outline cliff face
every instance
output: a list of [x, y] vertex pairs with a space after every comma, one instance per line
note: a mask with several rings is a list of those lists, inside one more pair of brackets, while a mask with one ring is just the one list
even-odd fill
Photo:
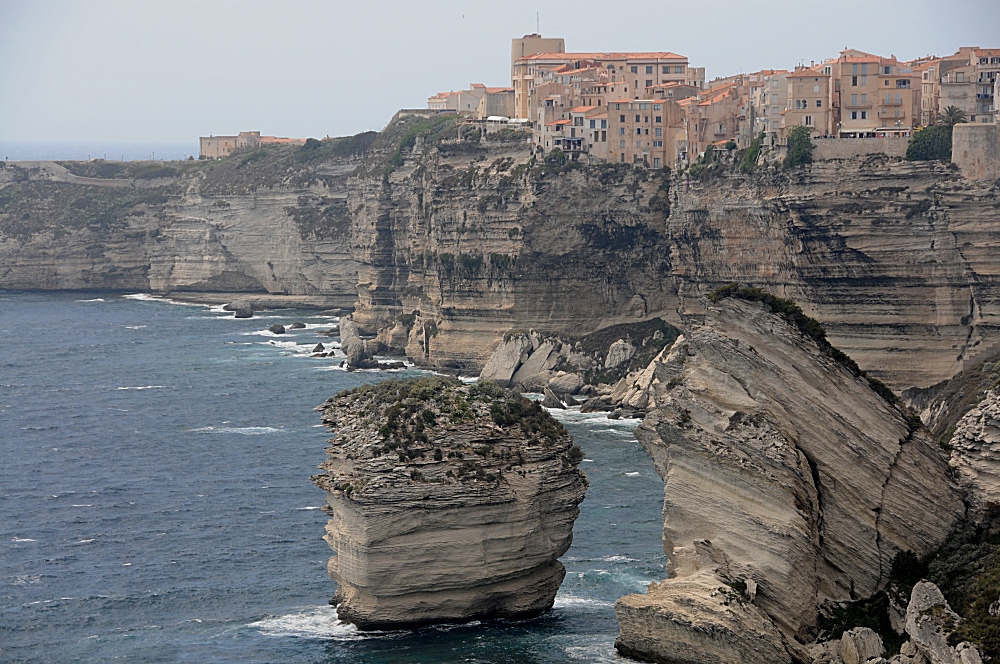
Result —
[[732, 174], [703, 182], [616, 164], [586, 166], [535, 161], [524, 141], [470, 140], [448, 119], [401, 118], [374, 141], [338, 151], [324, 146], [310, 156], [297, 148], [272, 148], [215, 163], [176, 168], [170, 177], [132, 179], [133, 188], [97, 187], [92, 179], [62, 177], [50, 170], [0, 169], [0, 288], [115, 288], [264, 292], [329, 296], [342, 306], [357, 303], [355, 320], [363, 334], [377, 334], [421, 364], [478, 373], [507, 330], [516, 329], [579, 336], [604, 326], [658, 316], [676, 324], [680, 315], [700, 313], [699, 296], [734, 280], [796, 300], [826, 327], [834, 343], [895, 389], [935, 384], [993, 351], [1000, 290], [993, 260], [998, 184], [968, 182], [949, 166], [875, 158], [820, 162], [791, 172], [763, 169], [751, 175]]
[[[15, 289], [102, 289], [165, 292], [188, 291], [246, 292], [313, 296], [317, 302], [337, 306], [353, 305], [358, 265], [350, 258], [347, 239], [346, 180], [355, 167], [345, 160], [325, 165], [314, 178], [270, 179], [268, 183], [241, 180], [256, 164], [196, 164], [186, 172], [174, 171], [165, 177], [110, 180], [115, 186], [89, 184], [102, 181], [68, 177], [57, 165], [43, 164], [30, 169], [11, 166], [0, 170], [0, 287]], [[341, 222], [318, 227], [310, 222], [313, 218], [338, 221], [329, 211], [342, 209]]]
[[385, 181], [368, 180], [352, 191], [352, 208], [363, 207], [354, 225], [355, 257], [362, 265], [358, 321], [372, 332], [401, 313], [421, 312], [420, 322], [432, 322], [435, 336], [413, 335], [409, 354], [427, 363], [473, 370], [481, 368], [508, 327], [576, 334], [653, 312], [676, 322], [678, 313], [698, 313], [698, 297], [732, 280], [755, 285], [799, 302], [828, 328], [832, 341], [893, 387], [934, 384], [992, 348], [999, 291], [991, 260], [997, 186], [971, 184], [943, 165], [879, 159], [822, 162], [790, 174], [776, 171], [698, 182], [612, 165], [579, 168], [525, 164], [525, 150], [484, 151], [470, 167], [470, 155], [444, 157], [432, 147], [421, 151]]
[[[894, 554], [908, 549], [922, 555], [939, 546], [965, 510], [959, 492], [949, 479], [946, 456], [921, 428], [911, 430], [901, 413], [782, 318], [758, 305], [727, 298], [707, 307], [704, 324], [693, 324], [654, 363], [648, 389], [653, 408], [636, 432], [664, 480], [664, 547], [669, 559], [669, 580], [651, 586], [647, 595], [622, 597], [616, 608], [621, 626], [619, 649], [648, 660], [677, 662], [782, 661], [802, 657], [801, 645], [813, 640], [818, 607], [826, 601], [841, 602], [870, 596], [887, 583]], [[762, 618], [774, 628], [755, 631]], [[718, 631], [724, 638], [703, 638]]]
[[340, 618], [364, 628], [389, 628], [490, 617], [528, 617], [550, 608], [566, 571], [557, 559], [568, 549], [588, 480], [576, 467], [583, 456], [563, 428], [537, 406], [516, 395], [508, 395], [495, 385], [464, 386], [456, 381], [432, 378], [415, 381], [389, 381], [343, 393], [325, 403], [323, 421], [337, 433], [316, 483], [327, 491], [327, 540], [336, 553], [330, 560], [329, 573], [339, 586], [334, 598]]

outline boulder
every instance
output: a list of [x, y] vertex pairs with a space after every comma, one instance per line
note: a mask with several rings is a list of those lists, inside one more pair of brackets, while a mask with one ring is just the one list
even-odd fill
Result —
[[623, 339], [619, 339], [610, 345], [605, 360], [605, 368], [608, 369], [617, 367], [631, 359], [635, 354], [637, 350], [630, 342]]
[[583, 386], [583, 379], [579, 374], [573, 373], [558, 374], [549, 381], [548, 386], [555, 391], [562, 394], [578, 394]]
[[636, 293], [630, 300], [626, 306], [625, 311], [626, 314], [637, 318], [641, 318], [645, 316], [647, 312], [647, 307], [645, 299], [640, 295]]
[[614, 407], [608, 397], [604, 396], [596, 396], [585, 401], [580, 410], [581, 413], [606, 412], [613, 411]]
[[372, 358], [371, 354], [366, 352], [366, 344], [360, 337], [356, 324], [351, 319], [343, 319], [340, 326], [341, 334], [341, 345], [342, 349], [347, 356], [347, 368], [351, 369], [368, 368]]
[[319, 343], [313, 348], [312, 352], [315, 353], [323, 352], [325, 350], [325, 346], [321, 343]]
[[513, 376], [522, 363], [528, 356], [532, 347], [531, 340], [524, 333], [516, 333], [505, 337], [493, 353], [481, 372], [479, 379], [492, 381], [503, 387], [510, 387]]
[[881, 657], [885, 651], [881, 637], [872, 629], [865, 627], [857, 627], [845, 632], [840, 639], [839, 654], [844, 664], [863, 664], [874, 658]]
[[234, 301], [224, 306], [223, 309], [227, 311], [234, 311], [234, 318], [252, 318], [254, 311], [252, 305], [248, 300], [234, 300]]
[[565, 409], [565, 406], [557, 395], [549, 388], [545, 388], [543, 393], [545, 397], [541, 403], [545, 408]]
[[930, 664], [981, 664], [981, 657], [977, 649], [965, 641], [954, 648], [948, 642], [949, 637], [961, 619], [951, 608], [938, 587], [931, 582], [921, 581], [916, 584], [912, 590], [906, 616], [906, 631], [917, 651], [929, 660]]
[[273, 334], [279, 335], [284, 334], [286, 330], [284, 326], [279, 324], [274, 324], [267, 329]]
[[297, 321], [292, 323], [289, 327], [289, 329], [303, 329], [307, 326], [303, 323]]
[[560, 356], [554, 343], [550, 341], [540, 342], [536, 349], [532, 350], [528, 356], [511, 377], [511, 383], [526, 385], [533, 377], [554, 367]]

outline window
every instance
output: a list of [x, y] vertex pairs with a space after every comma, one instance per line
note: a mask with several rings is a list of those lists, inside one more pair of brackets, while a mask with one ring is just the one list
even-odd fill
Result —
[[910, 88], [910, 79], [898, 79], [896, 82], [896, 88]]
[[642, 131], [642, 129], [640, 128], [636, 128], [636, 135], [641, 135]]
[[980, 64], [988, 64], [988, 58], [984, 57], [981, 57], [979, 61]]
[[578, 116], [574, 118], [574, 126], [583, 126], [584, 120], [583, 116]]
[[650, 87], [653, 85], [653, 81], [649, 79], [646, 79], [645, 83], [645, 87]]
[[867, 76], [862, 76], [860, 82], [861, 86], [866, 86], [867, 84]]
[[640, 103], [639, 105], [639, 109], [641, 110], [645, 110], [649, 111], [650, 105], [647, 101], [647, 103]]
[[640, 121], [641, 116], [638, 114], [636, 115], [635, 116], [635, 120], [636, 122], [640, 122], [641, 120]]
[[649, 75], [653, 74], [653, 66], [646, 66], [645, 68], [645, 72], [648, 76]]
[[857, 73], [858, 75], [858, 64], [854, 63], [853, 65], [852, 63], [852, 74], [856, 75]]
[[660, 124], [658, 123], [662, 123], [662, 116], [655, 116], [655, 123]]
[[631, 66], [630, 69], [631, 73], [638, 73], [638, 67], [636, 66]]
[[660, 168], [661, 166], [661, 159], [656, 157], [654, 157], [653, 162], [653, 167], [656, 168]]
[[780, 113], [781, 111], [780, 107], [779, 106], [776, 106], [772, 107], [772, 114], [776, 115]]
[[778, 80], [772, 80], [771, 83], [771, 88], [776, 89], [778, 88]]
[[625, 147], [625, 140], [620, 140], [619, 143], [621, 149], [624, 149]]
[[642, 147], [642, 140], [640, 139], [636, 139], [635, 143], [635, 147], [638, 149], [641, 149]]
[[625, 115], [620, 115], [620, 121], [621, 123], [625, 123], [626, 122], [626, 118]]
[[808, 126], [812, 127], [813, 125], [813, 117], [811, 116], [803, 116], [802, 121], [803, 126]]
[[589, 128], [593, 129], [596, 128], [596, 120], [591, 119], [589, 122]]
[[860, 114], [860, 119], [862, 119], [864, 120], [868, 119], [868, 112], [866, 111], [861, 111]]
[[684, 73], [684, 68], [681, 66], [676, 66], [674, 70], [675, 74], [680, 74]]
[[653, 106], [653, 110], [655, 111], [659, 111], [662, 110], [662, 105], [660, 104], [654, 104]]
[[858, 84], [858, 78], [857, 76], [853, 76], [851, 85], [853, 86], [857, 86]]
[[607, 121], [606, 119], [602, 119], [601, 122], [601, 127], [602, 129], [607, 128]]
[[816, 102], [816, 106], [817, 108], [821, 108], [822, 106], [822, 101], [821, 99], [817, 99]]
[[657, 148], [662, 148], [663, 144], [662, 140], [654, 140], [652, 143], [652, 147]]
[[[620, 163], [625, 163], [625, 156], [624, 154], [620, 154]], [[620, 147], [624, 148], [624, 144]]]
[[814, 85], [813, 88], [813, 92], [815, 93], [819, 93], [820, 91], [820, 86], [818, 85]]
[[607, 142], [607, 135], [606, 131], [602, 131], [601, 134], [601, 142]]
[[861, 97], [861, 102], [862, 104], [866, 104], [867, 102], [867, 96], [866, 94], [862, 94]]
[[625, 135], [625, 129], [624, 127], [620, 127], [619, 130], [619, 135]]
[[851, 119], [853, 120], [857, 120], [858, 118], [858, 112], [856, 111], [852, 111], [851, 114]]
[[862, 63], [861, 66], [861, 74], [865, 76], [868, 72], [867, 71], [867, 63]]
[[670, 67], [668, 66], [663, 66], [662, 69], [662, 73], [665, 74], [669, 74], [670, 72]]
[[[620, 110], [621, 103], [616, 103], [615, 106], [615, 110]], [[622, 121], [624, 121], [624, 116], [622, 116]]]
[[893, 72], [890, 70], [892, 70], [891, 66], [886, 66], [882, 68], [882, 73], [885, 75], [889, 75]]

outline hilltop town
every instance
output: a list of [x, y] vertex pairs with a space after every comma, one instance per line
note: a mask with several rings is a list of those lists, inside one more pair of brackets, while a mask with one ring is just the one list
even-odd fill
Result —
[[908, 62], [848, 48], [835, 57], [786, 70], [772, 69], [705, 80], [705, 68], [691, 66], [687, 57], [670, 52], [566, 52], [564, 39], [531, 34], [512, 40], [510, 87], [494, 87], [474, 83], [468, 90], [440, 92], [427, 99], [428, 111], [459, 114], [486, 127], [486, 132], [513, 127], [531, 131], [530, 140], [541, 154], [559, 150], [573, 158], [624, 163], [640, 163], [652, 168], [687, 166], [714, 145], [745, 149], [757, 138], [767, 147], [785, 147], [792, 127], [807, 126], [813, 139], [877, 139], [878, 151], [903, 156], [909, 138], [921, 128], [934, 124], [947, 109], [956, 109], [966, 123], [996, 123], [1000, 78], [1000, 48], [960, 47], [955, 54], [943, 57], [928, 56]]

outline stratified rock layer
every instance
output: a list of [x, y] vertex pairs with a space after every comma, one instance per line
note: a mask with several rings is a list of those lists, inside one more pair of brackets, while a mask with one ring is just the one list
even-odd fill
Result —
[[327, 541], [337, 554], [330, 559], [329, 573], [339, 586], [334, 598], [340, 618], [367, 629], [388, 628], [485, 618], [533, 616], [551, 607], [565, 571], [558, 559], [572, 544], [572, 528], [588, 483], [577, 467], [582, 455], [564, 429], [536, 405], [491, 383], [468, 387], [454, 381], [432, 378], [415, 381], [388, 381], [343, 393], [325, 402], [323, 421], [336, 432], [322, 468], [327, 472], [312, 479], [327, 492]]
[[[705, 661], [778, 661], [750, 651], [733, 660], [720, 651], [716, 659], [701, 659], [698, 648], [674, 647], [671, 643], [700, 643], [698, 633], [732, 633], [722, 641], [737, 651], [749, 646], [753, 635], [739, 633], [749, 602], [773, 624], [789, 657], [803, 658], [801, 647], [814, 636], [818, 605], [870, 596], [887, 582], [893, 556], [902, 549], [924, 554], [941, 543], [965, 509], [958, 492], [949, 480], [945, 453], [921, 429], [910, 430], [901, 412], [873, 392], [864, 378], [857, 377], [821, 350], [818, 344], [762, 305], [727, 298], [708, 307], [704, 323], [690, 326], [671, 348], [657, 358], [645, 379], [650, 404], [655, 407], [636, 431], [664, 480], [664, 547], [669, 557], [669, 578], [648, 593], [621, 598], [616, 606], [621, 628], [618, 649], [626, 653], [641, 653], [649, 638], [650, 626], [687, 636], [676, 636], [642, 657], [676, 663]], [[753, 600], [744, 594], [725, 591], [756, 585]]]
[[980, 512], [990, 505], [1000, 504], [1000, 394], [991, 389], [979, 404], [963, 416], [959, 421], [950, 440], [952, 450], [950, 463], [957, 473], [960, 483], [966, 490], [967, 500]]

